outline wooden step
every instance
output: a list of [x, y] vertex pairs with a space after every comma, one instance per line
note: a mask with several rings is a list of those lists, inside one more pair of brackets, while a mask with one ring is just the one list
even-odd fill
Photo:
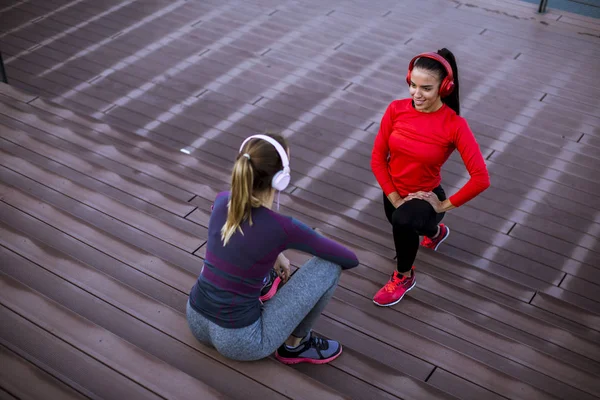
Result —
[[[0, 359], [3, 367], [0, 376], [0, 386], [8, 398], [9, 395], [14, 398], [58, 398], [71, 400], [88, 398], [41, 368], [30, 362], [4, 345], [0, 345]], [[1, 394], [0, 398], [4, 398]]]
[[[131, 378], [130, 386], [134, 386], [139, 395], [156, 398], [174, 396], [185, 398], [191, 398], [200, 394], [209, 398], [224, 398], [215, 391], [199, 381], [195, 380], [147, 354], [142, 353], [130, 344], [98, 326], [93, 324], [55, 302], [48, 299], [4, 273], [0, 282], [2, 289], [0, 299], [3, 307], [4, 319], [9, 318], [8, 313], [24, 313], [32, 322], [39, 326], [38, 332], [34, 337], [37, 342], [41, 339], [39, 329], [43, 329], [48, 336], [50, 331], [79, 351], [104, 363], [110, 368]], [[113, 382], [112, 390], [121, 391], [127, 386], [122, 382]], [[68, 334], [62, 327], [69, 326]], [[105, 385], [111, 381], [105, 380], [100, 384]], [[134, 398], [133, 393], [129, 393], [127, 398]], [[93, 374], [96, 381], [99, 375]], [[11, 342], [17, 341], [12, 336]], [[99, 368], [95, 366], [94, 373]], [[81, 363], [78, 359], [77, 364]]]

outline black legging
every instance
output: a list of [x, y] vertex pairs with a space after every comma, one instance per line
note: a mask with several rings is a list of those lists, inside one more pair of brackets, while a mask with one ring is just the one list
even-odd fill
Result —
[[[393, 234], [397, 257], [397, 270], [400, 272], [407, 272], [412, 268], [419, 246], [419, 236], [423, 235], [431, 237], [437, 233], [437, 226], [443, 218], [445, 213], [436, 213], [433, 208], [427, 201], [418, 199], [411, 200], [403, 204], [396, 209], [384, 194], [384, 207], [386, 215], [393, 227]], [[441, 201], [446, 200], [446, 195], [442, 187], [438, 186], [433, 191]]]

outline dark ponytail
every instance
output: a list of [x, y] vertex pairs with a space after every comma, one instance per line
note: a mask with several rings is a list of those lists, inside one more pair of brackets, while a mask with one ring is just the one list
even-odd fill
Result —
[[[456, 112], [457, 115], [460, 115], [459, 85], [459, 80], [456, 60], [453, 54], [449, 49], [443, 48], [444, 49], [438, 50], [438, 54], [445, 58], [449, 63], [451, 67], [453, 72], [454, 82], [454, 89], [452, 93], [448, 96], [442, 99], [443, 102]], [[444, 75], [445, 77], [445, 70]]]
[[[459, 80], [456, 60], [452, 52], [446, 48], [437, 51], [437, 53], [449, 62], [453, 72], [454, 82], [454, 89], [452, 93], [446, 97], [442, 98], [442, 102], [455, 111], [457, 115], [460, 115], [459, 84]], [[440, 76], [440, 80], [442, 80], [447, 76], [447, 72], [441, 63], [435, 60], [429, 58], [421, 57], [415, 63], [413, 67], [435, 72]]]

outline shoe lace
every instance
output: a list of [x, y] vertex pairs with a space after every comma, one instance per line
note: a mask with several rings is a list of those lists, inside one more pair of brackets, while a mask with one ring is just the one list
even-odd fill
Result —
[[428, 237], [424, 237], [422, 245], [423, 244], [425, 246], [430, 246], [433, 242], [433, 240], [432, 239]]
[[383, 289], [387, 291], [388, 292], [394, 292], [397, 288], [403, 281], [405, 279], [404, 277], [400, 278], [398, 274], [394, 273], [391, 278], [386, 284]]
[[324, 350], [328, 349], [329, 345], [327, 341], [327, 340], [324, 339], [319, 337], [312, 336], [310, 340], [311, 340], [311, 345], [317, 349], [320, 350]]

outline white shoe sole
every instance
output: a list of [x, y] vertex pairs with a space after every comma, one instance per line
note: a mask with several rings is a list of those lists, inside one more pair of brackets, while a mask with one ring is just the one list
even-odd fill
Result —
[[446, 230], [447, 230], [446, 234], [440, 241], [433, 250], [436, 251], [443, 242], [448, 238], [450, 233], [450, 229], [446, 226]]

